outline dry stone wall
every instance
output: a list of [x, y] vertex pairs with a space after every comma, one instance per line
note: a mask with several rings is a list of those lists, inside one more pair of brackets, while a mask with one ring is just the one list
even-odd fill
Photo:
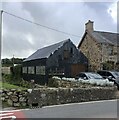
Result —
[[92, 101], [105, 100], [114, 99], [118, 98], [116, 94], [117, 93], [117, 89], [114, 87], [94, 87], [90, 88], [45, 88], [35, 89], [29, 92], [27, 91], [29, 90], [17, 90], [13, 89], [9, 90], [0, 90], [1, 96], [2, 103], [3, 102], [8, 102], [6, 103], [10, 105], [8, 106], [17, 107], [24, 107], [28, 106], [31, 107], [35, 106], [38, 107], [50, 105], [64, 104], [68, 103], [72, 103], [83, 102]]

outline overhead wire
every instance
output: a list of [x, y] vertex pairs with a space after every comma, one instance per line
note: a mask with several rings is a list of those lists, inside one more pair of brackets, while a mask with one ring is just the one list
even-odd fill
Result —
[[23, 20], [32, 24], [36, 24], [35, 25], [43, 27], [51, 30], [65, 34], [70, 35], [76, 37], [78, 37], [79, 39], [80, 36], [66, 32], [53, 28], [40, 24], [32, 21], [19, 16], [13, 14], [3, 10], [3, 13], [5, 13], [12, 16], [17, 18]]

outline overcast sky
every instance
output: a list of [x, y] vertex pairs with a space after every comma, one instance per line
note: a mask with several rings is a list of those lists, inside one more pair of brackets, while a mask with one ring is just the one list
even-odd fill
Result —
[[93, 21], [94, 21], [94, 29], [98, 31], [102, 31], [117, 32], [117, 2], [80, 2], [76, 3], [70, 2], [61, 3], [57, 2], [58, 3], [50, 2], [51, 3], [45, 2], [13, 2], [4, 2], [6, 3], [2, 3], [2, 9], [8, 12], [13, 14], [24, 18], [40, 24], [46, 26], [62, 31], [73, 34], [74, 34], [80, 37], [76, 37], [69, 35], [63, 34], [43, 27], [32, 24], [14, 17], [9, 15], [5, 13], [3, 13], [3, 25], [2, 46], [2, 58], [9, 58], [13, 57], [13, 55], [16, 57], [21, 57], [26, 58], [38, 49], [47, 46], [64, 40], [70, 38], [77, 47], [84, 33], [85, 29], [85, 24], [89, 19]]

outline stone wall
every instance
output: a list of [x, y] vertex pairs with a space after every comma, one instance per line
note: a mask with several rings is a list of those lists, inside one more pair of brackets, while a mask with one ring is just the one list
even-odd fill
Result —
[[2, 101], [3, 102], [7, 104], [9, 105], [7, 106], [21, 107], [19, 106], [23, 107], [26, 107], [27, 105], [27, 97], [28, 91], [26, 90], [21, 90], [11, 89], [9, 90], [5, 89], [1, 89], [3, 90], [0, 90], [0, 97]]
[[69, 103], [83, 102], [90, 101], [105, 100], [114, 99], [118, 98], [117, 93], [117, 89], [114, 87], [95, 87], [91, 88], [44, 88], [36, 89], [32, 90], [32, 92], [29, 90], [22, 90], [24, 91], [12, 89], [10, 90], [1, 90], [1, 100], [4, 102], [6, 102], [10, 105], [8, 106], [19, 107], [24, 107], [28, 106], [33, 107], [38, 107], [50, 105], [64, 104]]

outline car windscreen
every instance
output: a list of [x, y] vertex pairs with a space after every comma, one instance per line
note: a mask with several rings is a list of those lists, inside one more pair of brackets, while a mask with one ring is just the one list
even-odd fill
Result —
[[111, 72], [112, 74], [115, 78], [119, 77], [119, 72]]
[[86, 73], [87, 77], [90, 79], [103, 79], [103, 77], [98, 74], [94, 73]]

